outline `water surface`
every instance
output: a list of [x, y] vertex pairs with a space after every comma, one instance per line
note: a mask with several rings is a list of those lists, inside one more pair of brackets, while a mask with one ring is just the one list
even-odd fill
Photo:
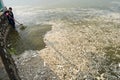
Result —
[[[27, 28], [23, 31], [18, 30], [17, 38], [16, 40], [14, 36], [11, 37], [12, 43], [16, 49], [22, 51], [22, 52], [27, 51], [28, 55], [29, 53], [28, 49], [29, 50], [40, 50], [42, 46], [44, 49], [40, 51], [40, 54], [44, 53], [42, 57], [44, 60], [57, 75], [59, 75], [60, 79], [62, 79], [66, 78], [66, 80], [72, 79], [73, 80], [77, 79], [78, 80], [86, 79], [93, 80], [100, 80], [98, 79], [107, 80], [119, 80], [120, 78], [120, 47], [120, 21], [119, 23], [120, 17], [120, 2], [118, 1], [114, 1], [110, 0], [108, 4], [107, 5], [107, 0], [105, 2], [105, 4], [98, 1], [94, 1], [104, 5], [103, 7], [97, 5], [89, 7], [80, 7], [73, 7], [57, 8], [41, 9], [38, 5], [37, 7], [33, 7], [27, 6], [27, 8], [21, 7], [22, 6], [16, 7], [15, 11], [16, 19], [25, 24], [25, 25], [29, 27]], [[52, 27], [51, 31], [47, 33], [44, 37], [44, 35], [46, 31], [51, 30], [47, 27]], [[50, 64], [55, 62], [56, 60], [56, 64]], [[46, 44], [46, 48], [44, 48], [45, 46], [45, 42]], [[44, 42], [43, 43], [43, 38], [44, 38]], [[64, 78], [63, 74], [65, 74]]]

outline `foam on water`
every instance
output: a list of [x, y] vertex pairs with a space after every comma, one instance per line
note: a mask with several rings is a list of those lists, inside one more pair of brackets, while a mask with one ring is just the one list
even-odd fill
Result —
[[[89, 80], [95, 79], [100, 80], [98, 79], [106, 80], [106, 79], [110, 80], [115, 79], [115, 80], [119, 79], [119, 72], [120, 68], [115, 68], [113, 67], [118, 67], [120, 60], [120, 55], [118, 50], [114, 50], [118, 53], [112, 52], [112, 54], [116, 54], [115, 58], [118, 60], [114, 61], [115, 60], [111, 58], [113, 57], [109, 55], [111, 53], [104, 51], [104, 48], [112, 46], [114, 49], [114, 47], [120, 49], [119, 47], [120, 45], [119, 36], [120, 36], [119, 32], [120, 30], [119, 23], [117, 24], [113, 22], [113, 23], [106, 21], [109, 18], [105, 19], [104, 17], [105, 22], [104, 23], [103, 19], [97, 20], [98, 19], [94, 20], [90, 19], [86, 21], [85, 20], [79, 23], [72, 23], [68, 21], [57, 21], [52, 25], [54, 25], [52, 31], [48, 33], [45, 37], [46, 45], [47, 43], [47, 48], [41, 51], [40, 50], [40, 54], [44, 60], [48, 63], [53, 70], [54, 71], [59, 75], [61, 79], [64, 79], [63, 76], [64, 73], [66, 75], [66, 79], [79, 79], [77, 80], [86, 79], [91, 79]], [[61, 67], [62, 65], [62, 70], [58, 70], [60, 64]], [[106, 64], [110, 62], [108, 61], [111, 61], [110, 64]], [[52, 62], [55, 61], [56, 63]], [[116, 57], [119, 56], [118, 58]]]
[[[41, 10], [38, 8], [33, 9], [31, 8], [24, 11], [23, 15], [21, 12], [21, 21], [25, 19], [27, 19], [29, 23], [33, 22], [34, 25], [39, 24], [39, 22], [44, 23], [51, 24], [52, 26], [52, 30], [46, 34], [44, 40], [46, 44], [46, 48], [40, 51], [38, 51], [40, 56], [50, 68], [52, 70], [56, 73], [61, 80], [65, 79], [66, 80], [83, 80], [81, 79], [90, 80], [119, 80], [120, 78], [120, 66], [119, 68], [120, 62], [120, 21], [119, 23], [120, 17], [120, 13], [116, 11], [107, 10], [91, 9], [76, 8], [66, 9], [57, 9]], [[19, 15], [18, 13], [15, 15]]]
[[[65, 12], [68, 14], [58, 20], [53, 20], [52, 25], [53, 23], [52, 31], [49, 32], [45, 37], [45, 41], [48, 47], [43, 50], [39, 52], [41, 56], [44, 60], [57, 75], [59, 75], [60, 79], [70, 79], [74, 80], [75, 79], [79, 80], [84, 79], [95, 80], [93, 79], [102, 80], [111, 80], [115, 79], [116, 80], [120, 79], [120, 69], [119, 65], [120, 61], [119, 47], [120, 41], [120, 24], [119, 22], [120, 18], [120, 14], [115, 12], [114, 13], [109, 11], [89, 9], [88, 10], [84, 9], [83, 10], [79, 9], [81, 10], [77, 10], [77, 16], [73, 11]], [[112, 53], [109, 50], [114, 50]], [[110, 46], [110, 49], [108, 50], [105, 48], [109, 48]], [[80, 16], [84, 14], [86, 15], [84, 16]], [[113, 59], [113, 54], [114, 56], [115, 59]], [[82, 14], [81, 13], [82, 10]]]

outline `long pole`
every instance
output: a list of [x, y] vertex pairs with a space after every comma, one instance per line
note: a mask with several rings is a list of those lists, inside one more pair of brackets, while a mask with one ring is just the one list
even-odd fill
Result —
[[13, 19], [9, 14], [8, 16], [16, 22], [21, 25], [24, 25], [22, 24], [15, 19]]

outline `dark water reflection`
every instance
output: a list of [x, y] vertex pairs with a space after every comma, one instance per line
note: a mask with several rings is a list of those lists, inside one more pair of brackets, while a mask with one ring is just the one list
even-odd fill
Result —
[[17, 30], [11, 30], [8, 37], [8, 46], [14, 50], [15, 54], [20, 54], [26, 50], [40, 50], [44, 48], [45, 46], [44, 40], [43, 40], [45, 33], [51, 29], [51, 25], [38, 25], [34, 26], [28, 27], [24, 30], [20, 30], [18, 26]]

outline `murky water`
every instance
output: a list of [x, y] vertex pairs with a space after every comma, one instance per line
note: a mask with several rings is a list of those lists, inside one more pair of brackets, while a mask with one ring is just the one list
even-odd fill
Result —
[[[22, 22], [23, 20], [24, 24], [28, 26], [25, 30], [22, 31], [18, 30], [18, 32], [13, 33], [11, 39], [13, 45], [12, 46], [16, 48], [17, 52], [21, 53], [22, 52], [27, 51], [28, 54], [32, 52], [27, 50], [31, 50], [38, 51], [39, 54], [43, 60], [56, 75], [62, 80], [66, 79], [67, 80], [119, 80], [120, 78], [120, 26], [120, 15], [119, 6], [120, 6], [119, 2], [115, 2], [111, 3], [112, 6], [106, 9], [86, 8], [70, 8], [44, 9], [42, 10], [38, 7], [23, 9], [16, 14], [16, 15], [20, 15], [18, 20]], [[45, 32], [51, 29], [49, 28], [52, 27], [52, 30], [47, 33], [44, 37]], [[27, 59], [32, 58], [26, 56], [26, 60]], [[25, 72], [23, 70], [23, 74], [21, 73], [23, 76]], [[31, 80], [29, 77], [26, 79]], [[22, 13], [23, 10], [26, 13]], [[39, 51], [40, 49], [44, 49], [43, 50]], [[36, 72], [34, 69], [32, 71]], [[44, 38], [44, 42], [43, 43], [43, 38]], [[46, 47], [45, 49], [45, 45], [46, 43]], [[23, 52], [23, 56], [25, 56]], [[22, 57], [20, 58], [22, 61]], [[37, 60], [37, 62], [35, 64], [39, 62]], [[32, 20], [31, 18], [32, 15]], [[25, 77], [28, 75], [24, 76]]]
[[16, 30], [11, 30], [9, 34], [8, 40], [8, 44], [10, 47], [10, 51], [12, 48], [13, 52], [13, 53], [18, 54], [20, 54], [27, 50], [40, 50], [44, 48], [46, 46], [43, 40], [45, 33], [47, 33], [47, 31], [51, 30], [51, 25], [36, 25], [34, 26], [25, 26], [27, 27], [23, 30], [20, 29], [21, 26], [18, 26]]

